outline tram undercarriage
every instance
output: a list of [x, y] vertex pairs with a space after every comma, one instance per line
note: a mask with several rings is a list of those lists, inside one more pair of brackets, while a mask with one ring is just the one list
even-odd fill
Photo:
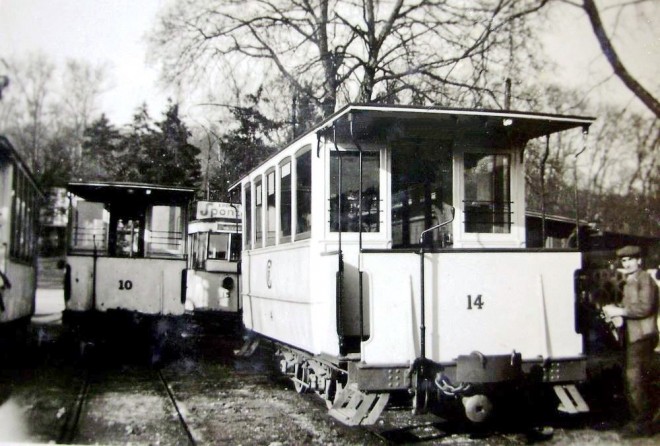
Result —
[[[460, 407], [466, 419], [475, 425], [491, 420], [501, 403], [509, 404], [517, 398], [545, 393], [555, 395], [554, 408], [560, 412], [574, 414], [589, 412], [589, 407], [574, 383], [586, 379], [586, 359], [523, 361], [520, 354], [514, 352], [510, 355], [485, 356], [477, 352], [457, 358], [455, 363], [441, 364], [419, 358], [411, 365], [370, 366], [360, 362], [359, 355], [354, 354], [339, 358], [328, 355], [315, 355], [266, 339], [275, 347], [275, 356], [279, 371], [290, 379], [297, 393], [314, 392], [324, 400], [331, 416], [349, 426], [370, 425], [376, 422], [393, 397], [406, 403], [415, 414], [438, 411], [451, 407]], [[252, 355], [262, 338], [251, 338], [238, 355]]]

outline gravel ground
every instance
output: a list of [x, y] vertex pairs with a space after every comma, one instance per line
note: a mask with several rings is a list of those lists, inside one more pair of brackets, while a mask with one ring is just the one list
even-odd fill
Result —
[[289, 381], [278, 374], [269, 366], [269, 349], [260, 347], [250, 358], [237, 358], [232, 354], [241, 340], [227, 336], [203, 336], [193, 330], [170, 351], [160, 356], [162, 363], [150, 364], [150, 358], [126, 354], [131, 342], [123, 340], [117, 344], [98, 346], [81, 355], [77, 344], [70, 342], [57, 324], [32, 328], [33, 339], [22, 361], [0, 364], [0, 388], [8, 389], [9, 396], [0, 407], [0, 443], [11, 441], [45, 443], [63, 441], [64, 428], [72, 422], [74, 407], [86, 373], [90, 376], [87, 398], [80, 415], [80, 423], [74, 437], [67, 441], [79, 444], [186, 444], [187, 440], [173, 406], [157, 376], [159, 370], [166, 381], [197, 444], [268, 445], [272, 446], [312, 444], [335, 445], [419, 444], [450, 445], [503, 445], [540, 443], [550, 445], [660, 445], [660, 437], [622, 441], [617, 431], [625, 419], [621, 399], [598, 399], [598, 390], [592, 389], [590, 402], [597, 399], [597, 410], [589, 416], [575, 419], [550, 417], [542, 421], [553, 429], [531, 431], [512, 422], [484, 430], [449, 422], [435, 415], [411, 416], [409, 409], [389, 408], [372, 428], [346, 427], [328, 415], [324, 402], [313, 394], [298, 395]]

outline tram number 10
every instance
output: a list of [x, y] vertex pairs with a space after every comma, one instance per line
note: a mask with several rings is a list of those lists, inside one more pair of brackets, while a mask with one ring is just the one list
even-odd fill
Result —
[[472, 310], [476, 307], [477, 309], [481, 310], [484, 304], [481, 293], [480, 295], [479, 293], [474, 299], [471, 295], [467, 295], [467, 308], [468, 310]]
[[133, 284], [131, 280], [119, 280], [119, 290], [130, 290], [133, 288]]

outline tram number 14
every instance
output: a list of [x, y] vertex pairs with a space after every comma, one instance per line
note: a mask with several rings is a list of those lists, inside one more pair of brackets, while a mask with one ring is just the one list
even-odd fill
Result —
[[131, 290], [133, 286], [132, 281], [130, 280], [119, 280], [119, 290]]
[[475, 307], [480, 310], [481, 310], [484, 304], [481, 293], [474, 298], [470, 295], [467, 296], [467, 309], [470, 310], [474, 309]]

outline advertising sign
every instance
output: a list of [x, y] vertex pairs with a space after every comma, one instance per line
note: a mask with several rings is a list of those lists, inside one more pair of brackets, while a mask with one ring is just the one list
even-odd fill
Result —
[[241, 218], [240, 204], [232, 204], [224, 202], [200, 201], [197, 202], [196, 215], [196, 220], [213, 219], [223, 218], [232, 219]]

